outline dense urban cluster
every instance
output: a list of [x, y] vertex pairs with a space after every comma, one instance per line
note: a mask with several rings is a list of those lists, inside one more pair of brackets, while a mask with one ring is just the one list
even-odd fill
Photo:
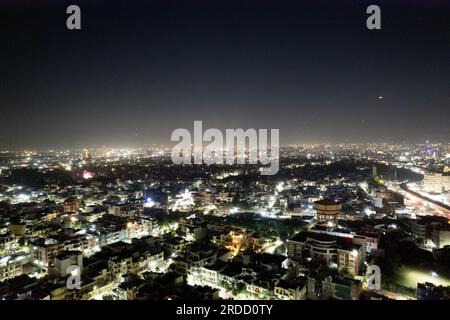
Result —
[[[273, 299], [288, 300], [323, 299], [450, 299], [450, 145], [427, 143], [420, 145], [398, 144], [288, 146], [280, 149], [280, 171], [274, 176], [260, 176], [258, 165], [173, 165], [170, 159], [170, 150], [165, 148], [139, 149], [89, 149], [69, 151], [4, 151], [0, 153], [0, 299], [35, 300], [88, 299], [102, 300], [231, 299]], [[380, 287], [371, 287], [367, 270], [374, 265], [380, 268]]]

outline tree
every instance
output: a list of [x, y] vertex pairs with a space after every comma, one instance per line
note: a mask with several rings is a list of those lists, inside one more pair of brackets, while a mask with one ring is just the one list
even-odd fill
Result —
[[345, 267], [341, 269], [341, 273], [345, 275], [348, 275], [349, 273], [349, 272], [348, 268]]
[[21, 237], [18, 241], [18, 244], [21, 246], [25, 246], [26, 244], [26, 239], [25, 237]]
[[226, 290], [232, 290], [232, 286], [227, 282], [225, 281], [221, 281], [220, 286]]
[[241, 282], [237, 282], [233, 287], [232, 292], [232, 294], [236, 296], [237, 295], [241, 293], [245, 290], [246, 286], [245, 283]]

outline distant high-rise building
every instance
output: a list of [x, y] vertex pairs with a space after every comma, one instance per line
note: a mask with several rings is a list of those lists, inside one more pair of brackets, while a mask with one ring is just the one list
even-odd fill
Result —
[[88, 149], [83, 149], [81, 155], [83, 160], [88, 161], [92, 160], [91, 159], [91, 155]]
[[378, 174], [377, 176], [377, 169], [376, 165], [373, 165], [372, 168], [372, 176], [373, 178], [377, 178]]

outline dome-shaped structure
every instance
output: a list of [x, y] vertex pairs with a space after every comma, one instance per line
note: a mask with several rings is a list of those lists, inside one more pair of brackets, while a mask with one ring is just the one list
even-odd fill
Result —
[[317, 218], [318, 222], [320, 222], [324, 223], [330, 221], [336, 222], [337, 219], [337, 215], [341, 212], [342, 208], [342, 204], [333, 200], [329, 199], [325, 199], [314, 202], [313, 207], [316, 210], [317, 214]]

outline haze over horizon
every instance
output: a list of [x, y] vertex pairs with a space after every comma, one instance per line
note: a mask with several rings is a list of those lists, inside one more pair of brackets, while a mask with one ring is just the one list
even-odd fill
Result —
[[[3, 2], [8, 9], [0, 12], [2, 47], [0, 57], [2, 62], [0, 84], [0, 150], [38, 149], [42, 150], [110, 146], [114, 147], [163, 145], [170, 146], [170, 133], [177, 128], [192, 129], [194, 120], [202, 120], [205, 128], [253, 128], [280, 129], [280, 145], [312, 143], [422, 142], [429, 141], [450, 142], [450, 58], [450, 30], [448, 26], [450, 15], [446, 1], [375, 1], [382, 9], [382, 30], [371, 31], [366, 28], [366, 7], [374, 1], [345, 0], [331, 4], [327, 1], [228, 1], [185, 3], [174, 1], [114, 1], [42, 1], [38, 3], [21, 0]], [[82, 31], [68, 31], [65, 26], [66, 9], [69, 4], [80, 5], [82, 13]]]

